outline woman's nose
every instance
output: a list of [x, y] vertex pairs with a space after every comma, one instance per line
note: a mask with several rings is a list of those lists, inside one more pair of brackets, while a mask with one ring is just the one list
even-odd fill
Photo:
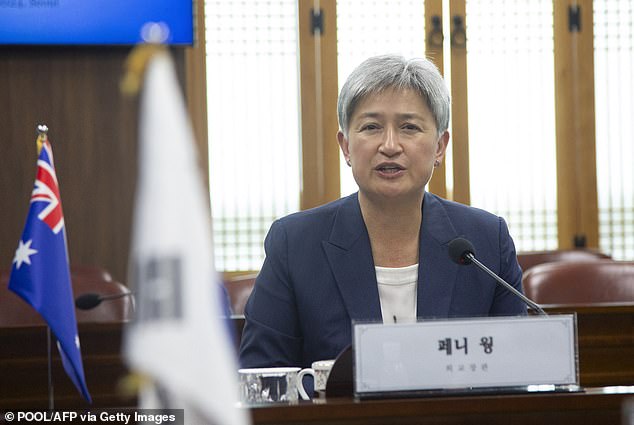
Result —
[[400, 143], [398, 132], [392, 128], [388, 128], [385, 134], [385, 137], [380, 147], [380, 152], [388, 156], [394, 156], [402, 151], [402, 147]]

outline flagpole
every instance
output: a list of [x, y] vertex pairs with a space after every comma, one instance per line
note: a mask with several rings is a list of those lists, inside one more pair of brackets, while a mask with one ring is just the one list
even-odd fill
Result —
[[54, 410], [54, 389], [52, 375], [52, 345], [51, 330], [49, 326], [47, 326], [47, 346], [48, 368], [48, 400], [49, 410]]
[[[48, 363], [47, 367], [48, 389], [48, 407], [50, 411], [54, 410], [54, 389], [52, 373], [52, 342], [51, 331], [50, 326], [47, 325], [47, 359]], [[42, 148], [42, 144], [47, 140], [48, 127], [44, 124], [39, 124], [37, 127], [38, 138], [37, 139], [37, 154], [39, 155]]]

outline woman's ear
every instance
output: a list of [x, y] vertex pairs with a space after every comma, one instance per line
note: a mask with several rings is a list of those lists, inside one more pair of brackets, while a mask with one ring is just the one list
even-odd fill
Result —
[[448, 131], [446, 130], [439, 138], [437, 144], [437, 148], [436, 150], [435, 159], [441, 163], [445, 155], [449, 140], [450, 136]]
[[344, 134], [340, 129], [337, 134], [337, 139], [341, 150], [345, 160], [348, 165], [350, 165], [349, 144], [347, 139]]

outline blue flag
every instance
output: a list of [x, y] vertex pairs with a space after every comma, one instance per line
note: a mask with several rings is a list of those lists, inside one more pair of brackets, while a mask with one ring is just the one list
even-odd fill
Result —
[[57, 344], [65, 371], [83, 397], [90, 403], [91, 398], [86, 386], [78, 336], [66, 243], [65, 227], [58, 184], [54, 166], [51, 146], [45, 135], [38, 138], [39, 156], [37, 163], [37, 173], [25, 227], [14, 258], [9, 283], [9, 289], [18, 294], [40, 314], [47, 323], [57, 339]]

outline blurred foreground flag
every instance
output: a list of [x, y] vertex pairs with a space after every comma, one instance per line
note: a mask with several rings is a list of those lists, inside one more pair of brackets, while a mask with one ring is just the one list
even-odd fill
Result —
[[58, 183], [54, 166], [52, 148], [43, 130], [37, 140], [39, 153], [35, 183], [31, 196], [30, 205], [25, 227], [13, 260], [9, 288], [20, 296], [37, 311], [47, 323], [57, 340], [57, 344], [65, 371], [83, 397], [90, 403], [91, 398], [86, 386], [80, 348], [70, 275], [64, 220]]
[[[171, 59], [166, 50], [154, 49], [146, 68], [141, 101], [139, 159], [139, 170], [134, 218], [129, 277], [137, 296], [136, 318], [126, 329], [124, 345], [125, 356], [131, 369], [151, 378], [158, 391], [163, 408], [185, 408], [186, 423], [193, 423], [192, 416], [203, 415], [206, 423], [233, 425], [248, 423], [247, 411], [238, 407], [237, 361], [232, 340], [224, 320], [219, 280], [213, 266], [211, 219], [208, 202], [195, 152], [195, 144]], [[145, 45], [137, 49], [152, 48]]]

